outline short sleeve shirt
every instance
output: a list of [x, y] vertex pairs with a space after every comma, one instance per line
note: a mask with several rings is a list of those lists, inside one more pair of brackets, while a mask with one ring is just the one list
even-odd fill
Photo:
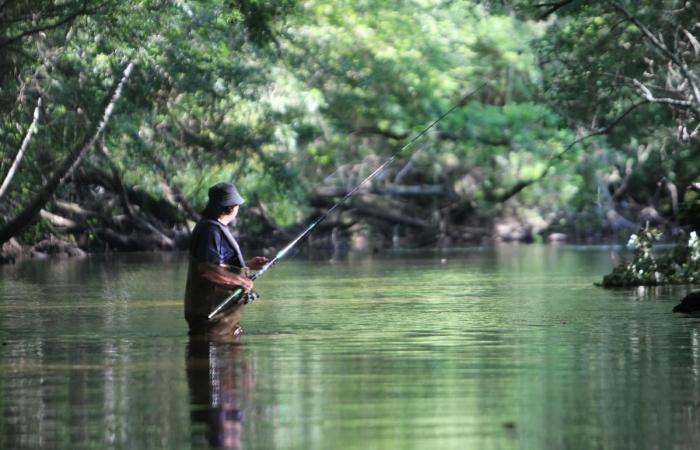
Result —
[[190, 256], [198, 261], [211, 262], [217, 264], [227, 264], [240, 267], [243, 262], [239, 261], [237, 253], [228, 240], [219, 226], [208, 221], [203, 220], [196, 225], [192, 233], [189, 252]]

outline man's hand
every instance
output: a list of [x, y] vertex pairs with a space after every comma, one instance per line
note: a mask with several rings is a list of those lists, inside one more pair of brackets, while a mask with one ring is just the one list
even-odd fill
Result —
[[234, 275], [231, 277], [235, 279], [234, 284], [241, 287], [245, 293], [247, 293], [251, 291], [253, 287], [253, 281], [248, 278], [248, 277], [241, 275]]
[[254, 270], [259, 270], [269, 261], [267, 257], [261, 256], [257, 256], [253, 258], [246, 262], [246, 266]]

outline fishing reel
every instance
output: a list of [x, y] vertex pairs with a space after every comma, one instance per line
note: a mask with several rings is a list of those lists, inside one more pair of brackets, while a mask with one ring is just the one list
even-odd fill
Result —
[[258, 293], [254, 291], [251, 290], [250, 292], [244, 293], [239, 301], [243, 303], [243, 304], [247, 304], [252, 303], [252, 302], [260, 297]]

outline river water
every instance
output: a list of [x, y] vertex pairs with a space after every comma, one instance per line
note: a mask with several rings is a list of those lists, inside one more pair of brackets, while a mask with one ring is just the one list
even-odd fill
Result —
[[255, 284], [262, 297], [246, 309], [243, 324], [245, 332], [241, 345], [189, 342], [181, 311], [187, 259], [178, 255], [128, 255], [92, 257], [81, 260], [40, 261], [0, 267], [0, 449], [194, 448], [303, 449], [687, 449], [700, 447], [700, 320], [669, 312], [690, 287], [606, 291], [593, 285], [614, 263], [609, 249], [542, 246], [532, 245], [427, 253], [394, 253], [378, 256], [355, 256], [336, 263], [295, 259], [282, 261]]

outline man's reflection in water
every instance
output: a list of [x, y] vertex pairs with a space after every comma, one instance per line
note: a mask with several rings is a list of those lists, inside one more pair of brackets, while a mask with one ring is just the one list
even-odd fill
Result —
[[188, 346], [186, 367], [191, 403], [191, 414], [193, 434], [193, 442], [201, 439], [199, 423], [206, 425], [206, 436], [210, 446], [215, 448], [236, 449], [242, 448], [241, 439], [243, 417], [242, 402], [242, 393], [251, 391], [254, 385], [254, 376], [244, 355], [243, 349], [240, 343], [213, 342], [193, 337]]

